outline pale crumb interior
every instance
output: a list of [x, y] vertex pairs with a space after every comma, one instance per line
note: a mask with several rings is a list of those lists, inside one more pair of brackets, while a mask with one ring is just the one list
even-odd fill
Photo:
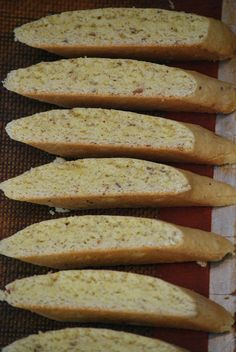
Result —
[[45, 332], [37, 335], [31, 335], [15, 342], [2, 350], [2, 352], [63, 352], [113, 352], [179, 352], [184, 351], [163, 341], [123, 332], [103, 329], [81, 328], [68, 328], [62, 330]]
[[124, 158], [102, 158], [100, 159], [84, 159], [68, 162], [52, 163], [37, 167], [21, 175], [1, 183], [1, 188], [9, 198], [18, 199], [28, 199], [50, 197], [73, 197], [94, 195], [113, 196], [124, 194], [167, 194], [171, 193], [176, 194], [188, 191], [191, 187], [187, 179], [182, 172], [172, 167], [166, 165], [140, 160]]
[[69, 270], [45, 275], [35, 276], [18, 280], [6, 286], [7, 293], [7, 302], [14, 306], [25, 306], [56, 307], [65, 308], [73, 307], [75, 310], [77, 307], [90, 309], [94, 308], [122, 312], [145, 312], [148, 314], [162, 314], [168, 316], [176, 315], [181, 316], [196, 316], [196, 305], [192, 297], [191, 297], [180, 288], [159, 279], [131, 273], [113, 271], [95, 270]]
[[23, 94], [32, 93], [36, 94], [45, 92], [56, 93], [85, 94], [104, 95], [108, 96], [112, 95], [135, 96], [155, 96], [160, 95], [166, 97], [177, 97], [188, 96], [192, 94], [196, 87], [196, 82], [192, 75], [184, 70], [157, 64], [141, 61], [121, 59], [86, 58], [80, 58], [76, 59], [70, 59], [51, 62], [44, 62], [25, 68], [16, 70], [9, 73], [3, 85], [8, 89]]
[[77, 252], [89, 250], [124, 249], [153, 247], [160, 248], [167, 246], [173, 246], [181, 244], [183, 239], [183, 235], [180, 229], [170, 224], [161, 221], [149, 219], [117, 216], [75, 216], [71, 217], [46, 221], [29, 226], [10, 237], [5, 239], [0, 242], [0, 253], [15, 257], [25, 257], [33, 255], [45, 255], [64, 253]]
[[56, 45], [65, 46], [76, 45], [91, 46], [102, 45], [106, 46], [127, 44], [132, 45], [173, 45], [190, 44], [192, 45], [200, 43], [206, 38], [209, 26], [209, 19], [197, 15], [159, 9], [111, 8], [86, 10], [70, 12], [66, 12], [42, 18], [36, 21], [23, 25], [15, 30], [15, 35], [17, 39], [25, 43], [33, 46], [42, 45]]
[[191, 130], [181, 123], [167, 119], [128, 112], [114, 110], [77, 108], [70, 110], [54, 110], [36, 114], [31, 116], [12, 121], [7, 125], [6, 130], [12, 139], [27, 143], [32, 142], [37, 143], [94, 144], [140, 146], [158, 148], [167, 150], [176, 149], [181, 151], [186, 150], [192, 150], [194, 146], [194, 136]]

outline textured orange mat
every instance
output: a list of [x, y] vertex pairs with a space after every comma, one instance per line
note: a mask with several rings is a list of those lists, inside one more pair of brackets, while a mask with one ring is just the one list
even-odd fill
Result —
[[[89, 1], [23, 0], [19, 1], [15, 0], [8, 1], [0, 0], [0, 48], [1, 52], [0, 73], [1, 81], [5, 78], [8, 71], [33, 64], [45, 60], [55, 60], [57, 57], [35, 49], [27, 47], [13, 41], [13, 29], [22, 24], [46, 15], [68, 10], [113, 6], [114, 7], [125, 6], [170, 8], [170, 4], [174, 3], [175, 9], [220, 18], [221, 12], [221, 0], [176, 0], [172, 2], [164, 0], [156, 1], [133, 1], [105, 0]], [[32, 167], [51, 161], [55, 157], [12, 141], [7, 137], [4, 128], [7, 122], [20, 117], [54, 108], [52, 106], [21, 97], [7, 91], [1, 87], [1, 97], [0, 106], [1, 160], [0, 175], [1, 181], [18, 174]], [[68, 324], [51, 321], [28, 312], [12, 308], [4, 303], [0, 303], [0, 343], [1, 347], [17, 339], [32, 333], [71, 326], [79, 326], [79, 324]], [[203, 268], [196, 264], [160, 265], [132, 266], [120, 267], [115, 269], [147, 274], [165, 279], [173, 283], [195, 290], [208, 297], [209, 279], [209, 268]], [[211, 208], [170, 208], [168, 209], [140, 209], [85, 211], [72, 212], [75, 214], [115, 214], [139, 216], [162, 219], [186, 226], [195, 227], [205, 230], [210, 230], [211, 222]], [[57, 214], [52, 216], [47, 207], [20, 203], [5, 199], [1, 193], [0, 206], [0, 236], [4, 238], [32, 223], [61, 216]], [[193, 352], [207, 352], [207, 334], [203, 333], [173, 329], [167, 329], [119, 326], [112, 326], [112, 328], [133, 332], [149, 336], [158, 337], [186, 348]], [[0, 257], [0, 271], [1, 289], [6, 284], [14, 279], [36, 274], [47, 273], [48, 269], [33, 266], [9, 259]], [[204, 114], [176, 113], [160, 113], [164, 116], [178, 120], [196, 123], [213, 130], [215, 125], [215, 116]], [[179, 63], [170, 65], [193, 69], [215, 77], [217, 73], [217, 63], [198, 62], [196, 63]], [[198, 173], [212, 176], [212, 167], [181, 165], [181, 167], [192, 170]], [[85, 326], [94, 326], [92, 323]]]

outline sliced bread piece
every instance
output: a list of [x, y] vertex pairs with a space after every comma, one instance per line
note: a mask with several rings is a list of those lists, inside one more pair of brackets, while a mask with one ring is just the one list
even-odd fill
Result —
[[187, 352], [187, 351], [179, 347], [172, 345], [160, 340], [137, 335], [120, 331], [94, 328], [68, 328], [66, 329], [53, 331], [41, 332], [16, 341], [2, 349], [2, 352], [64, 352], [142, 352]]
[[236, 188], [208, 177], [198, 175], [188, 171], [181, 170], [165, 165], [142, 160], [123, 158], [107, 158], [103, 159], [82, 159], [74, 161], [64, 161], [54, 162], [34, 168], [18, 176], [1, 183], [0, 188], [8, 198], [51, 206], [73, 209], [84, 208], [84, 209], [126, 207], [187, 206], [222, 206], [236, 204]]
[[185, 162], [208, 164], [219, 164], [236, 163], [236, 144], [221, 137], [197, 125], [182, 123], [158, 117], [143, 115], [129, 112], [114, 110], [82, 108], [77, 108], [70, 110], [51, 110], [9, 122], [6, 128], [8, 135], [13, 139], [33, 146], [53, 154], [69, 157], [92, 157], [115, 156], [133, 157], [164, 161]]
[[234, 321], [230, 313], [221, 306], [194, 292], [171, 284], [159, 279], [148, 276], [124, 272], [101, 270], [74, 270], [29, 277], [17, 280], [7, 285], [5, 292], [2, 292], [3, 299], [11, 305], [18, 308], [22, 308], [59, 321], [99, 322], [137, 324], [144, 325], [183, 328], [213, 332], [223, 332], [230, 331]]
[[96, 56], [146, 58], [193, 60], [214, 60], [232, 57], [236, 49], [236, 38], [233, 32], [223, 23], [217, 20], [197, 15], [159, 9], [143, 8], [103, 8], [99, 9], [66, 12], [45, 17], [15, 29], [15, 38], [25, 44], [64, 56], [69, 57], [88, 55]]
[[26, 68], [10, 71], [3, 85], [8, 89], [24, 96], [66, 107], [86, 106], [95, 107], [107, 107], [143, 110], [161, 109], [166, 110], [230, 113], [236, 109], [236, 86], [199, 73], [152, 63], [140, 61], [120, 59], [79, 58], [48, 62], [43, 62]]
[[38, 265], [61, 269], [91, 266], [135, 264], [143, 264], [163, 262], [208, 261], [220, 260], [228, 253], [233, 252], [234, 248], [232, 243], [221, 236], [212, 233], [170, 224], [159, 220], [121, 216], [77, 216], [45, 221], [31, 225], [0, 242], [0, 254]]

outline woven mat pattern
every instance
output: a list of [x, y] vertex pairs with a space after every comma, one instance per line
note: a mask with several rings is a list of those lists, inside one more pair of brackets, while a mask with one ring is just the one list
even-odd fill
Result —
[[[169, 9], [174, 5], [176, 9], [219, 18], [221, 13], [221, 0], [198, 1], [180, 0], [169, 1], [163, 0], [130, 1], [108, 0], [85, 1], [33, 0], [10, 1], [0, 0], [0, 50], [1, 54], [0, 65], [0, 76], [2, 81], [10, 70], [23, 67], [43, 61], [57, 60], [56, 56], [14, 42], [13, 29], [22, 24], [49, 14], [70, 10], [104, 7], [118, 7], [122, 6], [131, 7], [157, 7]], [[54, 108], [50, 105], [30, 100], [7, 91], [1, 86], [0, 117], [0, 130], [1, 156], [0, 177], [1, 181], [19, 174], [32, 167], [52, 161], [54, 157], [42, 152], [10, 140], [5, 132], [5, 124], [13, 119]], [[34, 314], [13, 308], [4, 303], [0, 303], [0, 347], [4, 346], [17, 339], [39, 331], [43, 331], [71, 326], [79, 326], [79, 324], [70, 324], [51, 321], [47, 319]], [[195, 290], [207, 296], [209, 283], [209, 268], [203, 268], [196, 264], [165, 264], [159, 265], [128, 266], [113, 268], [113, 270], [122, 270], [143, 273], [165, 279], [169, 281]], [[211, 208], [170, 208], [168, 209], [126, 209], [79, 211], [72, 214], [113, 214], [139, 216], [162, 219], [187, 226], [210, 230], [211, 218]], [[47, 207], [28, 204], [8, 200], [0, 194], [0, 237], [4, 238], [33, 223], [62, 216], [59, 214], [51, 215]], [[149, 336], [158, 337], [186, 348], [193, 352], [207, 352], [207, 333], [170, 329], [160, 329], [137, 327], [113, 326], [114, 329], [130, 331]], [[45, 273], [49, 270], [2, 257], [0, 257], [0, 288], [15, 279], [32, 275]], [[197, 123], [214, 131], [215, 115], [182, 113], [161, 113], [162, 115], [176, 120]], [[194, 69], [212, 76], [217, 76], [217, 64], [202, 62], [197, 63], [186, 63], [170, 64], [180, 67]], [[212, 175], [212, 167], [181, 165], [181, 167], [206, 175]], [[86, 326], [95, 326], [95, 324], [86, 324]], [[73, 215], [69, 213], [64, 216]]]

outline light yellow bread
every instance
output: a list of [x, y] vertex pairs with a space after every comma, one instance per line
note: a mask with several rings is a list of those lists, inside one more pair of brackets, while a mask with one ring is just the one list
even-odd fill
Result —
[[236, 38], [233, 32], [223, 23], [214, 19], [187, 13], [147, 8], [104, 8], [98, 9], [66, 12], [45, 17], [33, 22], [24, 25], [15, 29], [15, 39], [32, 47], [43, 49], [67, 57], [73, 57], [87, 55], [96, 56], [146, 58], [152, 59], [211, 60], [225, 59], [232, 56], [236, 50]]
[[31, 335], [25, 338], [16, 341], [2, 349], [2, 352], [64, 352], [142, 352], [187, 352], [185, 349], [172, 345], [160, 340], [137, 335], [125, 332], [104, 329], [84, 328], [67, 328], [67, 329], [52, 331]]
[[71, 110], [53, 110], [40, 113], [13, 121], [7, 124], [6, 130], [9, 136], [13, 139], [33, 146], [53, 154], [68, 157], [92, 157], [115, 156], [133, 157], [164, 161], [185, 162], [208, 164], [219, 164], [236, 163], [236, 144], [216, 135], [212, 132], [197, 125], [182, 123], [158, 117], [144, 115], [131, 112], [114, 110], [82, 108], [76, 108]]
[[18, 176], [1, 183], [0, 188], [8, 198], [16, 200], [29, 202], [51, 206], [72, 209], [82, 209], [128, 207], [184, 206], [223, 206], [236, 204], [236, 188], [208, 177], [198, 175], [191, 172], [178, 169], [165, 165], [137, 159], [119, 158], [91, 159], [81, 159], [74, 161], [67, 161], [61, 160], [34, 168]]
[[203, 112], [211, 112], [230, 113], [236, 109], [236, 86], [199, 73], [152, 63], [140, 61], [120, 59], [86, 58], [78, 58], [48, 62], [44, 62], [25, 68], [11, 71], [4, 82], [5, 88], [27, 97], [66, 107], [86, 106], [93, 107], [107, 107], [140, 110], [154, 110], [158, 109], [167, 110]]
[[14, 307], [25, 309], [52, 319], [62, 321], [120, 323], [193, 329], [214, 332], [223, 332], [230, 331], [234, 321], [230, 313], [221, 306], [194, 292], [171, 284], [159, 279], [148, 276], [124, 272], [103, 270], [68, 270], [54, 273], [29, 277], [14, 281], [6, 286], [6, 291], [1, 293], [1, 298]]
[[0, 254], [38, 265], [61, 269], [91, 266], [135, 264], [144, 264], [168, 262], [203, 261], [215, 261], [220, 260], [228, 253], [232, 253], [234, 249], [233, 244], [221, 236], [212, 233], [170, 224], [159, 220], [121, 216], [103, 216], [89, 215], [87, 216], [76, 216], [45, 221], [31, 225], [0, 242]]

